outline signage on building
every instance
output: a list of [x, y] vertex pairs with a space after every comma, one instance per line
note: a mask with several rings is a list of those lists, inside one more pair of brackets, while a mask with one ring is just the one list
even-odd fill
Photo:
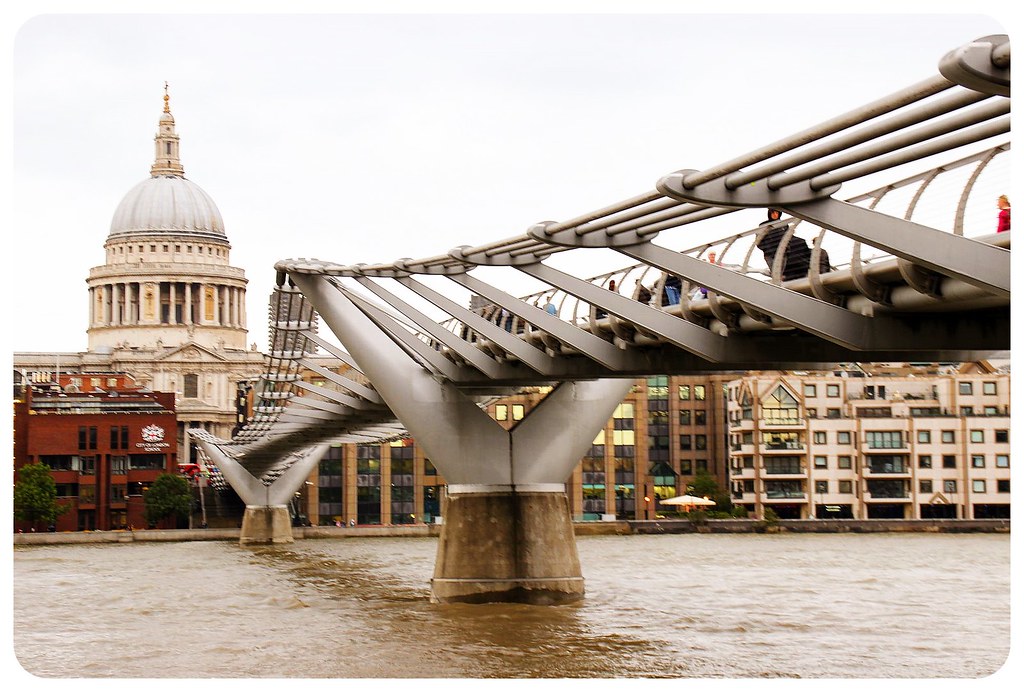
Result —
[[138, 447], [149, 452], [158, 452], [170, 446], [168, 442], [164, 442], [165, 432], [163, 428], [155, 424], [151, 424], [142, 428], [142, 434], [143, 442], [135, 444]]

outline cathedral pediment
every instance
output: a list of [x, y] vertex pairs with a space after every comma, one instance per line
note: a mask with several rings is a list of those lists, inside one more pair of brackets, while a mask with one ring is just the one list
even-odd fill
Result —
[[189, 342], [170, 350], [154, 359], [155, 362], [172, 363], [176, 362], [189, 363], [202, 362], [206, 361], [227, 362], [227, 359], [223, 355], [194, 342]]

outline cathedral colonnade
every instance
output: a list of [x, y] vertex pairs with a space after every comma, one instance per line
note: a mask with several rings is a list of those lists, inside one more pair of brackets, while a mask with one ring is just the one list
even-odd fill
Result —
[[246, 329], [245, 287], [209, 281], [151, 280], [118, 280], [101, 283], [97, 282], [89, 287], [90, 302], [89, 329], [126, 326], [174, 325], [219, 326], [240, 329]]

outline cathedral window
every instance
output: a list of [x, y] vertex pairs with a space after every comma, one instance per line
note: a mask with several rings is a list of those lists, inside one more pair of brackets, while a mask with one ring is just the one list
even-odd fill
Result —
[[198, 398], [198, 374], [186, 374], [184, 377], [184, 381], [183, 396], [186, 398]]

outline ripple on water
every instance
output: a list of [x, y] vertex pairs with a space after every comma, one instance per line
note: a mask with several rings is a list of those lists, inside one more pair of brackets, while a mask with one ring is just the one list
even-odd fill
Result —
[[[666, 536], [582, 537], [578, 542], [588, 597], [566, 608], [514, 605], [429, 604], [429, 583], [436, 552], [436, 539], [305, 540], [290, 546], [254, 550], [229, 543], [64, 546], [14, 551], [14, 642], [19, 661], [33, 673], [52, 676], [377, 677], [621, 678], [626, 677], [973, 677], [987, 674], [1003, 664], [1009, 641], [1009, 542], [1007, 536], [892, 536], [850, 535], [764, 536]], [[145, 658], [124, 656], [142, 640], [169, 643]]]

